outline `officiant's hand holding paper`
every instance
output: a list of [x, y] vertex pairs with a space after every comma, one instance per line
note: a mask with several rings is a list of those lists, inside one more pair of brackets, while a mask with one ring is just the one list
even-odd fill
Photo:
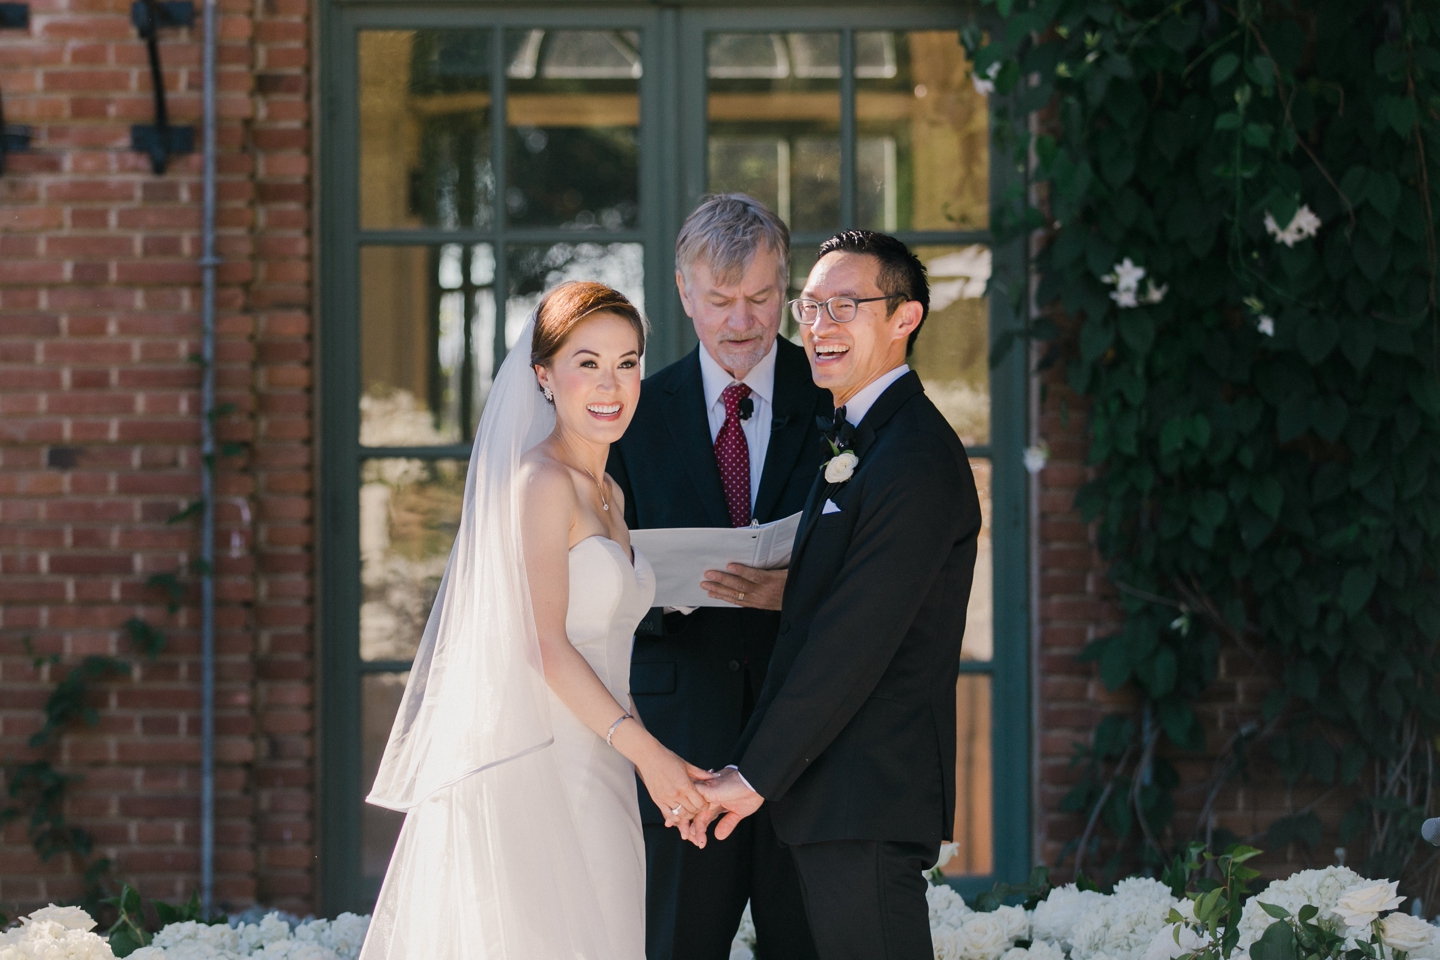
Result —
[[710, 597], [740, 606], [755, 609], [779, 611], [788, 574], [788, 568], [773, 570], [761, 569], [738, 563], [729, 563], [726, 571], [708, 570], [701, 585]]

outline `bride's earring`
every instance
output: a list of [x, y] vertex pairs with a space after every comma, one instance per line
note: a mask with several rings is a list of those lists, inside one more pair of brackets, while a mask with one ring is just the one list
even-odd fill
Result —
[[554, 399], [552, 391], [547, 387], [542, 387], [542, 393], [547, 402], [553, 403]]

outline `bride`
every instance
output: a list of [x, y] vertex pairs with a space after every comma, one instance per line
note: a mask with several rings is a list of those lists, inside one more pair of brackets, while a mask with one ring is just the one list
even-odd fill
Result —
[[609, 445], [623, 435], [639, 397], [646, 324], [624, 296], [599, 283], [576, 282], [547, 293], [498, 373], [479, 426], [467, 479], [460, 527], [368, 802], [407, 813], [360, 956], [362, 960], [644, 960], [645, 860], [634, 778], [637, 770], [653, 800], [688, 838], [705, 803], [693, 783], [711, 775], [685, 763], [644, 729], [628, 690], [632, 631], [654, 600], [654, 576], [646, 559], [630, 547], [620, 492], [604, 471]]

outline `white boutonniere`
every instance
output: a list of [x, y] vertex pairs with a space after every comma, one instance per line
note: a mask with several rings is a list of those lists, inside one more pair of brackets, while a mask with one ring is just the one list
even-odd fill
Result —
[[859, 458], [853, 451], [845, 450], [837, 452], [824, 466], [824, 477], [827, 483], [835, 484], [847, 482], [852, 476], [859, 463]]

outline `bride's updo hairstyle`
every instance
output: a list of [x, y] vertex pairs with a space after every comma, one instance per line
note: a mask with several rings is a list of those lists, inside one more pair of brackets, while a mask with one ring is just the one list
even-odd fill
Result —
[[639, 353], [643, 356], [646, 338], [646, 323], [639, 312], [623, 294], [604, 284], [590, 281], [574, 281], [560, 285], [545, 295], [539, 306], [532, 337], [531, 364], [548, 368], [574, 329], [588, 317], [601, 312], [614, 313], [629, 322], [637, 336]]

